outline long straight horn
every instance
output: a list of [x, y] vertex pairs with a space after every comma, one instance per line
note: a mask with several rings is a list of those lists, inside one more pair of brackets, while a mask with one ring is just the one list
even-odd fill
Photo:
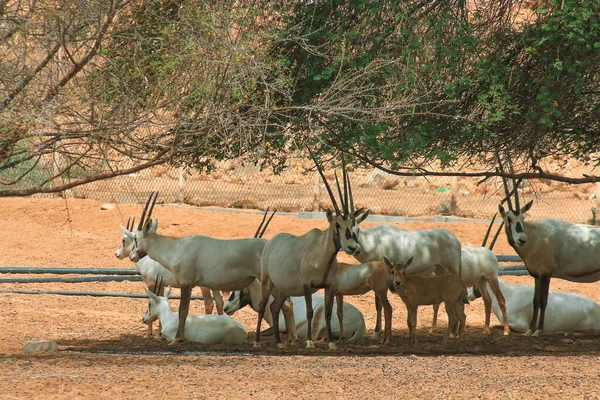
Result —
[[157, 199], [158, 195], [158, 193], [160, 192], [156, 191], [150, 209], [148, 213], [147, 220], [149, 221], [151, 218], [153, 209]]
[[[508, 187], [508, 184], [506, 178], [502, 174], [502, 180], [504, 188], [505, 194], [505, 199], [507, 202], [510, 210], [514, 210], [513, 207], [511, 199], [511, 192]], [[504, 170], [502, 166], [501, 160], [498, 153], [496, 153], [497, 159], [499, 166], [499, 172], [503, 174], [504, 174]]]
[[[520, 203], [518, 193], [518, 187], [521, 181], [519, 179], [518, 183], [514, 178], [511, 178], [512, 182], [515, 199], [515, 210], [513, 211], [519, 211], [520, 209]], [[512, 162], [512, 161], [509, 156], [508, 158], [508, 162], [511, 174], [515, 175], [514, 174], [514, 170]]]
[[160, 294], [163, 286], [163, 278], [161, 275], [160, 280], [160, 281], [158, 285], [157, 296]]
[[264, 213], [263, 216], [262, 220], [256, 231], [254, 235], [254, 238], [256, 238], [260, 237], [259, 234], [264, 223], [268, 212], [270, 207], [267, 207], [267, 208]]
[[339, 196], [342, 203], [342, 207], [344, 215], [347, 216], [348, 214], [348, 206], [343, 197], [336, 170], [334, 173]]
[[156, 277], [153, 293], [157, 295], [158, 295], [159, 292], [158, 288], [159, 276], [157, 275]]
[[493, 223], [494, 223], [498, 213], [496, 212], [493, 217], [488, 227], [482, 243], [481, 247], [485, 247], [490, 234]]
[[337, 215], [341, 215], [341, 213], [337, 203], [335, 199], [335, 197], [319, 164], [315, 158], [309, 147], [307, 147], [308, 150], [310, 155], [313, 160], [318, 171], [325, 185], [329, 195], [332, 202], [332, 204]]
[[131, 231], [130, 223], [131, 217], [129, 217], [127, 223], [126, 227], [128, 231]]
[[152, 197], [154, 193], [152, 191], [143, 210], [141, 218], [139, 222], [138, 227], [137, 229], [140, 230], [144, 227], [143, 226], [145, 219], [147, 210], [150, 203], [152, 199]]
[[275, 209], [267, 221], [261, 232], [258, 237], [261, 238], [264, 234], [272, 219], [276, 212], [276, 210]]
[[350, 212], [354, 212], [355, 210], [353, 200], [353, 196], [351, 188], [351, 183], [348, 175], [346, 172], [346, 177], [349, 194], [349, 200]]
[[503, 220], [495, 234], [490, 244], [489, 249], [491, 252], [493, 248], [504, 224], [504, 220]]
[[344, 202], [346, 210], [346, 213], [349, 214], [349, 210], [348, 205], [349, 205], [348, 200], [348, 188], [347, 186], [348, 178], [345, 163], [343, 156], [342, 157], [342, 165], [344, 185]]

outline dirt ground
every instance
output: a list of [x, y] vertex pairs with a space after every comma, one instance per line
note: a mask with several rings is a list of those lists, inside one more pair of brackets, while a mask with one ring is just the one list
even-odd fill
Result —
[[[148, 303], [144, 299], [34, 295], [0, 293], [0, 399], [29, 398], [232, 398], [492, 398], [551, 398], [590, 399], [600, 398], [600, 334], [546, 334], [539, 338], [524, 337], [514, 333], [505, 338], [498, 327], [489, 337], [482, 334], [484, 315], [481, 299], [467, 306], [467, 333], [464, 340], [442, 344], [446, 319], [442, 312], [439, 330], [430, 334], [431, 308], [419, 309], [419, 344], [412, 349], [407, 342], [406, 311], [398, 296], [390, 298], [394, 307], [392, 344], [385, 346], [370, 338], [356, 344], [342, 343], [334, 353], [319, 343], [316, 349], [306, 350], [303, 343], [281, 350], [274, 347], [271, 338], [265, 338], [260, 349], [253, 349], [251, 342], [231, 347], [186, 344], [174, 347], [161, 340], [144, 338], [145, 327], [140, 321]], [[114, 210], [100, 211], [100, 202], [77, 199], [9, 199], [0, 199], [0, 266], [132, 268], [134, 264], [114, 257], [122, 236], [117, 225], [142, 212], [140, 205], [120, 205]], [[262, 215], [203, 210], [185, 206], [157, 206], [153, 214], [159, 219], [159, 232], [176, 236], [201, 234], [224, 238], [236, 238], [252, 236]], [[0, 290], [19, 289], [143, 293], [142, 282], [0, 284]], [[410, 229], [447, 228], [463, 242], [480, 243], [486, 228], [484, 224], [462, 222], [458, 223], [404, 223], [396, 225]], [[301, 234], [314, 227], [325, 228], [326, 221], [278, 214], [264, 237], [284, 231]], [[600, 302], [599, 284], [577, 284], [555, 279], [551, 290], [577, 292]], [[375, 318], [372, 294], [346, 298], [364, 313], [369, 336], [374, 328]], [[31, 339], [56, 340], [60, 346], [57, 353], [22, 354], [23, 346]], [[234, 316], [248, 328], [251, 338], [255, 330], [256, 313], [245, 308]], [[502, 235], [495, 249], [497, 253], [514, 254]], [[532, 284], [531, 277], [504, 277], [507, 282]], [[203, 302], [192, 301], [192, 312], [203, 313]], [[347, 255], [340, 255], [339, 260], [353, 262]]]

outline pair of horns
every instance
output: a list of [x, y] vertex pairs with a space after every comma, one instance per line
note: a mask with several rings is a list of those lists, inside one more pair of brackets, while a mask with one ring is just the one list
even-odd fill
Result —
[[[276, 212], [276, 210], [274, 210], [264, 226], [263, 228], [263, 225], [265, 222], [266, 217], [270, 207], [267, 207], [264, 214], [261, 222], [257, 230], [254, 235], [254, 238], [262, 238], [268, 226]], [[262, 232], [261, 230], [262, 227]]]
[[352, 191], [350, 181], [345, 166], [344, 161], [342, 157], [342, 168], [344, 189], [343, 194], [338, 179], [337, 172], [334, 173], [339, 196], [342, 204], [342, 212], [340, 209], [330, 186], [324, 174], [319, 162], [316, 159], [309, 147], [308, 149], [309, 153], [314, 162], [319, 173], [325, 185], [333, 206], [337, 215], [341, 215], [347, 217], [354, 211], [354, 207]]
[[[507, 202], [509, 209], [515, 212], [520, 210], [520, 201], [518, 193], [518, 188], [523, 179], [514, 180], [516, 179], [511, 178], [512, 182], [512, 190], [509, 190], [508, 183], [506, 177], [502, 176], [503, 184], [506, 196], [501, 203], [505, 201]], [[500, 170], [500, 172], [504, 174], [504, 171], [500, 157], [497, 152], [496, 155]], [[510, 169], [511, 174], [514, 174], [514, 170], [511, 159], [508, 156], [507, 158]], [[514, 193], [515, 202], [514, 207], [511, 198]]]
[[135, 226], [135, 216], [132, 221], [130, 216], [128, 219], [126, 228], [131, 232], [132, 231], [134, 226]]
[[[150, 221], [151, 219], [152, 212], [157, 199], [158, 193], [158, 191], [154, 192], [151, 192], [151, 193], [147, 202], [143, 210], [142, 215], [137, 228], [138, 230], [142, 230], [143, 226], [146, 221]], [[148, 211], [148, 207], [151, 203], [150, 209], [146, 219], [146, 212]], [[133, 223], [132, 226], [133, 228]]]
[[161, 291], [163, 283], [163, 279], [161, 275], [160, 280], [159, 282], [159, 278], [157, 275], [154, 287], [153, 293], [158, 296]]
[[[498, 214], [497, 212], [496, 212], [493, 217], [487, 230], [482, 243], [481, 247], [485, 247], [491, 231], [493, 225]], [[499, 235], [504, 224], [503, 220], [490, 243], [489, 250], [493, 250], [493, 248]]]

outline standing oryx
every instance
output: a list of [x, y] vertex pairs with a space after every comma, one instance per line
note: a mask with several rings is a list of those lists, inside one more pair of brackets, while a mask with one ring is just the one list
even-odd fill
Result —
[[524, 221], [523, 214], [531, 208], [533, 199], [521, 208], [518, 193], [518, 187], [520, 182], [513, 179], [514, 207], [510, 198], [512, 194], [504, 177], [503, 182], [509, 209], [508, 212], [500, 203], [499, 211], [505, 223], [505, 230], [508, 242], [522, 259], [530, 275], [535, 278], [535, 286], [533, 304], [533, 314], [529, 329], [524, 335], [539, 336], [544, 328], [545, 310], [548, 303], [550, 280], [553, 276], [575, 282], [591, 283], [600, 280], [600, 227], [576, 224], [556, 219], [546, 219], [532, 222]]
[[[247, 286], [255, 279], [260, 277], [260, 265], [261, 255], [266, 241], [260, 238], [225, 240], [198, 235], [176, 238], [157, 234], [158, 220], [152, 220], [151, 215], [159, 192], [151, 194], [145, 206], [137, 229], [133, 233], [121, 225], [123, 232], [134, 240], [134, 245], [130, 253], [130, 259], [135, 262], [147, 255], [161, 264], [173, 273], [176, 280], [181, 286], [181, 297], [179, 309], [179, 325], [174, 342], [184, 340], [185, 324], [188, 313], [191, 293], [194, 286], [205, 286], [213, 289], [226, 290], [237, 290]], [[290, 320], [288, 326], [296, 326], [293, 322], [293, 311], [290, 304], [285, 304], [284, 313]], [[293, 335], [295, 331], [288, 334]]]
[[[351, 227], [351, 234], [357, 238], [357, 245], [352, 248], [344, 249], [346, 253], [352, 256], [362, 263], [373, 261], [383, 261], [385, 257], [394, 260], [405, 260], [411, 256], [415, 261], [407, 271], [408, 274], [430, 274], [441, 267], [446, 272], [461, 276], [461, 243], [454, 234], [445, 229], [435, 229], [411, 231], [384, 224], [371, 227], [367, 229], [360, 229], [359, 225], [368, 215], [370, 210], [368, 210], [355, 218]], [[381, 317], [382, 305], [376, 297], [377, 318], [375, 331], [377, 335], [381, 330]], [[349, 179], [346, 174], [347, 183], [350, 193], [350, 212], [354, 212], [354, 206], [352, 202], [352, 193]], [[433, 309], [437, 312], [437, 306]]]
[[[340, 248], [349, 253], [353, 253], [358, 246], [356, 234], [351, 230], [356, 224], [355, 219], [363, 215], [363, 209], [350, 212], [348, 205], [348, 191], [346, 185], [346, 171], [343, 169], [344, 181], [344, 194], [343, 198], [338, 181], [338, 190], [342, 204], [342, 210], [340, 210], [330, 187], [317, 160], [312, 157], [323, 180], [335, 210], [335, 215], [329, 210], [325, 213], [330, 226], [325, 230], [313, 229], [300, 237], [289, 233], [279, 233], [266, 243], [262, 254], [261, 271], [262, 296], [257, 324], [255, 346], [259, 345], [261, 324], [270, 295], [273, 293], [274, 300], [270, 307], [272, 315], [277, 316], [284, 301], [290, 296], [304, 296], [306, 301], [307, 319], [307, 347], [314, 347], [312, 340], [312, 321], [313, 315], [312, 294], [320, 288], [325, 288], [325, 309], [327, 336], [329, 348], [335, 348], [331, 328], [331, 322], [333, 302], [336, 292], [334, 279], [337, 268], [336, 256]], [[277, 345], [281, 347], [278, 318], [273, 318], [273, 329]]]

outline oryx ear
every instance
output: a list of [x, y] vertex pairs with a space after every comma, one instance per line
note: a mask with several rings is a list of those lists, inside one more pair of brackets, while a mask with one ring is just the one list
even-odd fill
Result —
[[327, 209], [326, 212], [326, 216], [329, 223], [333, 222], [334, 218], [334, 216], [331, 210], [329, 209]]
[[406, 261], [405, 266], [405, 268], [409, 266], [410, 266], [413, 261], [413, 257], [411, 257]]
[[[367, 209], [365, 212], [364, 209], [360, 209], [357, 211], [358, 215], [355, 218], [356, 223], [359, 224], [365, 220], [368, 216], [370, 212], [370, 209]], [[360, 214], [359, 212], [360, 210]]]
[[385, 257], [384, 258], [384, 262], [388, 267], [388, 268], [392, 269], [394, 266], [394, 264], [390, 262], [390, 260]]
[[499, 204], [498, 206], [498, 210], [502, 218], [505, 219], [506, 217], [506, 212], [502, 204]]
[[520, 212], [522, 213], [520, 214], [526, 213], [531, 207], [533, 203], [533, 200], [530, 200], [525, 206], [521, 208]]
[[150, 232], [155, 233], [156, 233], [158, 226], [158, 220], [157, 218], [153, 220], [152, 221], [151, 226], [149, 230]]
[[164, 293], [164, 297], [167, 301], [168, 300], [170, 295], [171, 289], [171, 285], [169, 285], [165, 291]]
[[127, 236], [132, 239], [134, 238], [134, 234], [126, 228], [124, 226], [120, 225], [120, 227], [123, 233]]
[[148, 296], [149, 297], [154, 300], [157, 301], [158, 301], [158, 296], [146, 288], [145, 287], [145, 291]]

